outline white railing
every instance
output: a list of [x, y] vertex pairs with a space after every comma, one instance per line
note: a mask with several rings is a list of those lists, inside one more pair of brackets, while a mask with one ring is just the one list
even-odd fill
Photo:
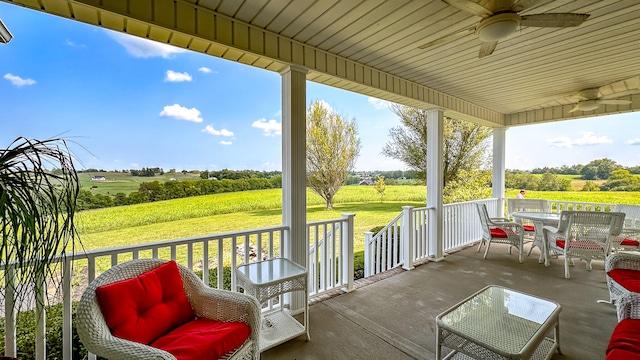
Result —
[[[236, 291], [236, 281], [235, 272], [225, 275], [225, 267], [233, 269], [242, 264], [281, 256], [282, 239], [288, 238], [289, 227], [285, 226], [274, 226], [258, 229], [218, 234], [80, 252], [56, 258], [62, 272], [62, 283], [57, 298], [49, 299], [48, 303], [62, 303], [63, 311], [63, 359], [68, 360], [72, 359], [73, 342], [72, 335], [72, 300], [74, 296], [74, 290], [82, 291], [86, 285], [106, 270], [117, 264], [139, 258], [149, 258], [172, 259], [192, 270], [200, 272], [203, 281], [213, 287]], [[307, 227], [310, 250], [309, 267], [309, 293], [315, 295], [338, 288], [348, 291], [353, 290], [353, 214], [346, 214], [339, 219], [309, 223]], [[12, 310], [16, 301], [15, 295], [6, 283], [4, 294], [5, 326], [5, 356], [16, 356], [16, 313]], [[36, 359], [43, 360], [47, 358], [46, 349], [46, 321], [42, 320], [36, 323]], [[43, 305], [44, 294], [34, 294], [41, 299], [25, 305], [29, 308], [35, 308], [38, 319], [44, 319], [45, 309]], [[6, 281], [16, 269], [10, 264], [5, 267], [0, 266], [0, 276]], [[210, 281], [210, 271], [215, 271], [215, 281]], [[274, 306], [273, 302], [268, 302], [267, 308]], [[231, 281], [225, 285], [225, 277]], [[90, 353], [89, 359], [96, 359]]]
[[311, 222], [307, 224], [307, 238], [310, 244], [308, 265], [309, 273], [309, 295], [317, 295], [331, 290], [340, 289], [347, 291], [353, 290], [354, 266], [353, 259], [354, 247], [353, 221], [355, 214], [343, 214], [341, 219]]
[[[429, 238], [428, 224], [431, 208], [414, 208], [407, 205], [397, 217], [376, 234], [369, 232], [364, 232], [365, 244], [365, 277], [369, 276], [401, 266], [410, 271], [415, 263], [435, 256], [435, 249], [430, 248], [434, 243]], [[484, 203], [492, 217], [502, 217], [506, 204], [505, 199], [497, 199], [493, 198], [471, 202], [445, 204], [443, 208], [442, 250], [446, 252], [475, 243], [481, 239], [482, 232], [476, 208], [475, 203]], [[640, 217], [640, 207], [628, 205], [621, 205], [585, 202], [549, 200], [550, 209], [555, 212], [566, 210], [601, 211], [622, 211], [637, 214], [633, 217]], [[414, 250], [410, 253], [411, 261], [404, 261], [408, 258], [406, 248], [410, 247]]]

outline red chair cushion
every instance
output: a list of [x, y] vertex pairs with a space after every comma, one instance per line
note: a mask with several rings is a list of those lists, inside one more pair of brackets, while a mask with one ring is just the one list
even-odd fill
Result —
[[239, 322], [225, 322], [203, 318], [198, 318], [174, 329], [159, 338], [150, 344], [150, 346], [169, 352], [179, 360], [214, 359], [218, 359], [243, 344], [250, 335], [251, 329], [247, 324]]
[[640, 246], [640, 242], [637, 240], [626, 238], [625, 238], [618, 237], [614, 239], [615, 242], [619, 242], [621, 246], [633, 246], [637, 247]]
[[491, 228], [490, 231], [491, 236], [497, 238], [507, 238], [508, 236], [506, 232], [502, 229], [498, 228]]
[[640, 319], [626, 319], [617, 324], [610, 338], [610, 339], [606, 352], [606, 360], [623, 360], [640, 359]]
[[[582, 249], [587, 250], [602, 250], [602, 246], [601, 246], [597, 244], [592, 241], [584, 240], [576, 240], [570, 242], [570, 248]], [[565, 248], [565, 243], [566, 241], [562, 239], [557, 239], [556, 242], [556, 246], [563, 249]]]
[[631, 292], [640, 293], [640, 271], [628, 269], [613, 269], [606, 274], [618, 284], [626, 289]]
[[525, 231], [529, 232], [533, 232], [535, 231], [535, 227], [532, 225], [523, 225], [524, 232]]
[[183, 284], [177, 265], [173, 260], [136, 277], [101, 286], [96, 289], [96, 297], [106, 322], [114, 336], [139, 343], [148, 344], [169, 331], [195, 318], [195, 315], [185, 294]]

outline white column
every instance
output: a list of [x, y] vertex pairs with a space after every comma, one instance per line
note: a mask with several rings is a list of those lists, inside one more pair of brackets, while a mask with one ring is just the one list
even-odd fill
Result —
[[[493, 159], [492, 182], [492, 197], [499, 199], [499, 204], [504, 203], [505, 185], [505, 158], [506, 136], [507, 127], [502, 128], [493, 128]], [[498, 206], [498, 213], [491, 216], [504, 217], [504, 206]]]
[[434, 257], [437, 262], [443, 259], [443, 187], [444, 183], [443, 172], [443, 143], [444, 113], [444, 109], [433, 109], [428, 111], [427, 118], [427, 166], [426, 170], [427, 196], [427, 206], [429, 209], [429, 223], [428, 223], [430, 255]]
[[[305, 69], [289, 66], [280, 72], [282, 81], [282, 224], [289, 227], [288, 235], [282, 240], [281, 255], [293, 261], [304, 267], [307, 267], [308, 257], [308, 244], [306, 234], [306, 73]], [[304, 309], [304, 297], [298, 292], [294, 292], [290, 298], [291, 310]]]

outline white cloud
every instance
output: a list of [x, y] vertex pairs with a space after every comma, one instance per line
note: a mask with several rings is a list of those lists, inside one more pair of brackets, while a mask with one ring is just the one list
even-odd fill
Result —
[[380, 110], [384, 109], [389, 107], [391, 103], [387, 101], [379, 99], [373, 97], [370, 97], [369, 96], [368, 101], [375, 109]]
[[593, 134], [595, 133], [589, 132], [581, 132], [582, 135], [583, 136], [573, 141], [576, 146], [584, 146], [601, 144], [605, 144], [612, 143], [612, 140], [604, 136], [597, 136]]
[[32, 79], [24, 79], [18, 76], [13, 75], [9, 73], [8, 73], [4, 75], [4, 78], [8, 80], [15, 86], [20, 87], [24, 86], [28, 86], [36, 84], [36, 81]]
[[160, 114], [160, 116], [172, 117], [178, 120], [182, 120], [194, 122], [199, 123], [204, 121], [200, 116], [201, 115], [200, 111], [195, 108], [187, 108], [182, 106], [178, 104], [173, 104], [175, 105], [165, 106], [163, 110]]
[[335, 112], [333, 108], [324, 100], [320, 100], [319, 102], [321, 107], [331, 113], [333, 113]]
[[282, 116], [282, 112], [283, 111], [279, 110], [272, 116], [276, 117], [280, 117]]
[[230, 131], [226, 129], [216, 130], [213, 126], [209, 125], [208, 125], [201, 131], [212, 135], [221, 136], [225, 136], [229, 137], [235, 135]]
[[121, 45], [124, 47], [128, 54], [134, 57], [141, 58], [158, 57], [167, 58], [171, 58], [173, 54], [185, 52], [186, 50], [169, 45], [130, 35], [118, 32], [111, 31], [107, 31], [107, 34], [117, 41]]
[[191, 75], [190, 75], [186, 72], [182, 73], [178, 72], [175, 72], [169, 69], [166, 73], [165, 81], [172, 82], [176, 82], [191, 81], [192, 79]]
[[571, 148], [575, 146], [586, 146], [602, 144], [607, 144], [612, 143], [612, 140], [605, 136], [598, 136], [591, 132], [583, 132], [579, 133], [582, 135], [580, 138], [572, 139], [569, 137], [560, 137], [548, 139], [547, 140], [552, 146], [562, 148]]
[[134, 169], [139, 167], [139, 164], [137, 163], [130, 163], [130, 165], [129, 163], [130, 167]]
[[273, 119], [267, 120], [263, 118], [253, 122], [251, 127], [262, 129], [265, 136], [272, 136], [281, 135], [281, 123], [280, 123]]
[[197, 70], [203, 73], [211, 73], [213, 72], [210, 68], [206, 67], [202, 66], [204, 67], [201, 67]]
[[570, 148], [574, 145], [572, 145], [572, 140], [568, 137], [559, 137], [555, 138], [547, 139], [547, 142], [551, 144], [552, 146], [561, 148], [566, 147], [566, 148]]
[[629, 140], [625, 142], [625, 144], [630, 145], [640, 145], [640, 138], [635, 138], [630, 140]]
[[220, 141], [220, 144], [223, 145], [232, 145], [232, 142], [230, 141]]
[[87, 47], [83, 44], [77, 44], [74, 42], [68, 39], [66, 39], [66, 45], [73, 47], [85, 48]]

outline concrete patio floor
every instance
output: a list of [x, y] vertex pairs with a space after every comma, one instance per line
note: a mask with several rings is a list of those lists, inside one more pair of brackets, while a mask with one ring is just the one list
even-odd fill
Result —
[[431, 359], [435, 359], [435, 316], [488, 284], [495, 284], [555, 301], [561, 304], [560, 325], [560, 345], [562, 354], [554, 354], [553, 359], [603, 359], [609, 337], [617, 321], [614, 306], [596, 302], [608, 298], [603, 261], [593, 261], [593, 271], [586, 271], [585, 262], [579, 260], [571, 270], [571, 279], [564, 279], [563, 258], [552, 259], [550, 268], [538, 263], [536, 250], [519, 265], [516, 253], [509, 255], [506, 245], [492, 245], [487, 260], [472, 247], [447, 255], [442, 262], [427, 262], [410, 271], [393, 270], [394, 275], [385, 277], [377, 281], [362, 278], [353, 292], [318, 301], [310, 306], [310, 342], [301, 336], [262, 353], [262, 359]]

